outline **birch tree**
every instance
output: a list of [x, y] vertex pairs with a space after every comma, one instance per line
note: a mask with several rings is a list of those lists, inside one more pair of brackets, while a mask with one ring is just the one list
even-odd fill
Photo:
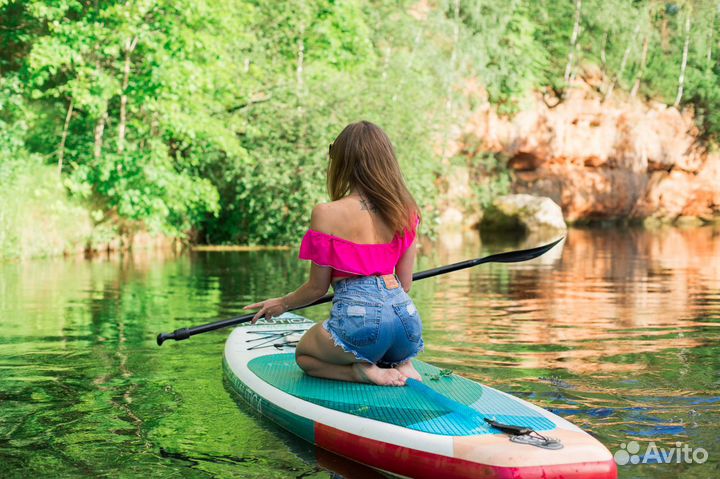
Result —
[[575, 12], [573, 28], [570, 42], [567, 65], [565, 69], [564, 78], [566, 84], [566, 88], [568, 88], [573, 74], [573, 69], [576, 59], [578, 39], [580, 33], [582, 9], [582, 0], [575, 0]]
[[689, 6], [685, 14], [684, 31], [684, 41], [682, 53], [682, 58], [678, 82], [677, 94], [673, 106], [678, 108], [682, 99], [684, 89], [689, 46], [690, 42], [691, 22], [691, 12]]

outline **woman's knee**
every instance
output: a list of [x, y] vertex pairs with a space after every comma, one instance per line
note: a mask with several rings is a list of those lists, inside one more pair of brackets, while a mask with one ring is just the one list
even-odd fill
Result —
[[303, 371], [307, 372], [311, 369], [315, 359], [310, 356], [303, 354], [298, 354], [296, 351], [295, 359], [296, 363]]

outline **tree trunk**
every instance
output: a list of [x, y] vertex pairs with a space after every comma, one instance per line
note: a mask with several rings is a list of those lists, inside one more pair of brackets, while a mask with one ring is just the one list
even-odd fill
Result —
[[570, 47], [568, 57], [568, 62], [565, 70], [564, 77], [566, 88], [569, 87], [570, 82], [574, 65], [577, 46], [577, 42], [580, 31], [581, 9], [581, 0], [575, 0], [575, 18], [573, 30], [571, 37]]
[[640, 84], [643, 77], [645, 68], [646, 66], [648, 49], [649, 45], [649, 34], [646, 34], [644, 38], [640, 66], [635, 82], [631, 91], [631, 97], [636, 97], [639, 90]]
[[123, 153], [124, 149], [125, 136], [126, 132], [127, 100], [126, 92], [129, 82], [129, 77], [131, 65], [131, 61], [130, 60], [131, 54], [137, 45], [138, 37], [136, 36], [131, 39], [127, 40], [125, 46], [125, 58], [120, 103], [120, 118], [118, 128], [118, 141], [117, 150], [119, 154]]
[[599, 93], [603, 94], [603, 101], [607, 92], [610, 89], [611, 79], [612, 78], [611, 73], [608, 68], [607, 57], [607, 47], [609, 35], [609, 31], [605, 30], [603, 35], [602, 46], [600, 55], [601, 61], [601, 69], [602, 75], [601, 80], [601, 84], [599, 88]]
[[74, 98], [70, 97], [68, 108], [61, 138], [60, 144], [58, 150], [58, 176], [61, 176], [62, 172], [64, 157], [64, 150], [70, 122], [73, 111], [74, 102]]
[[685, 38], [683, 50], [683, 54], [680, 74], [678, 80], [678, 89], [676, 98], [673, 106], [678, 108], [682, 99], [684, 88], [685, 74], [687, 65], [687, 61], [690, 37], [690, 31], [691, 25], [690, 12], [687, 11], [685, 25]]
[[[609, 100], [612, 96], [614, 88], [618, 81], [622, 76], [628, 60], [632, 45], [629, 41], [628, 44], [624, 52], [621, 63], [620, 68], [618, 72], [614, 77], [604, 96], [603, 101]], [[633, 32], [632, 38], [636, 37], [640, 27], [640, 22], [638, 22]]]
[[107, 112], [105, 112], [97, 121], [94, 131], [94, 158], [98, 160], [101, 156], [102, 150], [103, 138], [104, 130], [107, 118]]
[[720, 7], [719, 5], [718, 9], [713, 9], [713, 17], [710, 23], [710, 28], [708, 33], [708, 37], [707, 44], [708, 44], [706, 56], [706, 64], [708, 69], [712, 69], [713, 65], [712, 62], [712, 51], [714, 38], [715, 24], [717, 16], [717, 12]]

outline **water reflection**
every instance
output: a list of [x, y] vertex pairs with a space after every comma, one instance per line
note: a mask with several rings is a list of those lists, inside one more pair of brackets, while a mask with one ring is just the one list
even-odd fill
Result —
[[[185, 253], [148, 252], [86, 260], [69, 258], [0, 265], [0, 460], [8, 477], [102, 475], [116, 474], [197, 477], [329, 477], [321, 452], [301, 443], [235, 403], [223, 386], [220, 360], [226, 332], [213, 333], [157, 348], [153, 340], [157, 333], [243, 313], [242, 306], [257, 299], [285, 293], [303, 282], [308, 269], [292, 251]], [[711, 227], [688, 230], [572, 229], [562, 247], [535, 261], [517, 264], [490, 264], [415, 283], [412, 293], [425, 322], [426, 348], [423, 359], [520, 396], [557, 412], [599, 437], [612, 451], [628, 440], [690, 443], [706, 448], [710, 458], [705, 465], [622, 466], [620, 474], [629, 477], [711, 477], [720, 463], [720, 448], [716, 432], [720, 423], [720, 333], [720, 231]], [[444, 234], [436, 243], [422, 242], [418, 270], [502, 251], [537, 245], [513, 240], [484, 242], [474, 233]], [[304, 311], [311, 319], [325, 319], [329, 307], [323, 306]], [[352, 478], [345, 465], [328, 467]]]
[[[515, 265], [490, 265], [450, 275], [438, 282], [423, 312], [429, 347], [424, 358], [528, 399], [566, 417], [597, 436], [613, 451], [630, 440], [673, 447], [678, 440], [707, 450], [711, 459], [704, 465], [673, 464], [620, 467], [621, 477], [708, 477], [716, 475], [720, 446], [715, 432], [720, 424], [720, 349], [718, 345], [720, 317], [720, 231], [709, 227], [689, 230], [667, 229], [653, 232], [636, 229], [614, 230], [572, 229], [562, 247], [562, 256]], [[533, 246], [516, 241], [483, 245], [475, 235], [465, 234], [443, 239], [434, 245], [423, 244], [425, 264], [449, 262], [507, 249]]]
[[[430, 311], [426, 313], [426, 329], [435, 341], [435, 351], [442, 353], [482, 352], [473, 363], [478, 367], [504, 364], [519, 367], [561, 369], [574, 373], [630, 373], [645, 366], [639, 363], [618, 363], [607, 359], [624, 354], [652, 353], [669, 349], [695, 348], [707, 345], [716, 338], [697, 333], [705, 328], [716, 329], [720, 300], [720, 235], [710, 227], [692, 230], [669, 229], [654, 233], [634, 229], [605, 231], [574, 229], [556, 250], [556, 259], [548, 264], [547, 259], [508, 265], [490, 265], [449, 275], [440, 281]], [[483, 254], [483, 246], [475, 235], [467, 235], [460, 251], [453, 237], [450, 250], [442, 241], [436, 246], [433, 256], [440, 263]], [[510, 246], [522, 248], [524, 244]]]

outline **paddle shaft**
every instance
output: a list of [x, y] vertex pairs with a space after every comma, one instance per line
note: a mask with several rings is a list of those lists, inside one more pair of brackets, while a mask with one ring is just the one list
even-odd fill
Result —
[[[547, 252], [565, 237], [561, 238], [546, 245], [530, 249], [500, 253], [481, 258], [468, 260], [413, 274], [413, 280], [415, 281], [472, 267], [486, 263], [511, 263], [525, 261], [536, 258]], [[160, 333], [157, 337], [157, 343], [160, 347], [165, 340], [172, 339], [178, 341], [187, 339], [193, 336], [251, 321], [256, 313], [250, 313], [245, 315], [193, 327], [178, 329], [171, 333]], [[329, 302], [333, 299], [334, 294], [327, 294], [312, 303], [291, 308], [287, 311], [294, 311]]]

